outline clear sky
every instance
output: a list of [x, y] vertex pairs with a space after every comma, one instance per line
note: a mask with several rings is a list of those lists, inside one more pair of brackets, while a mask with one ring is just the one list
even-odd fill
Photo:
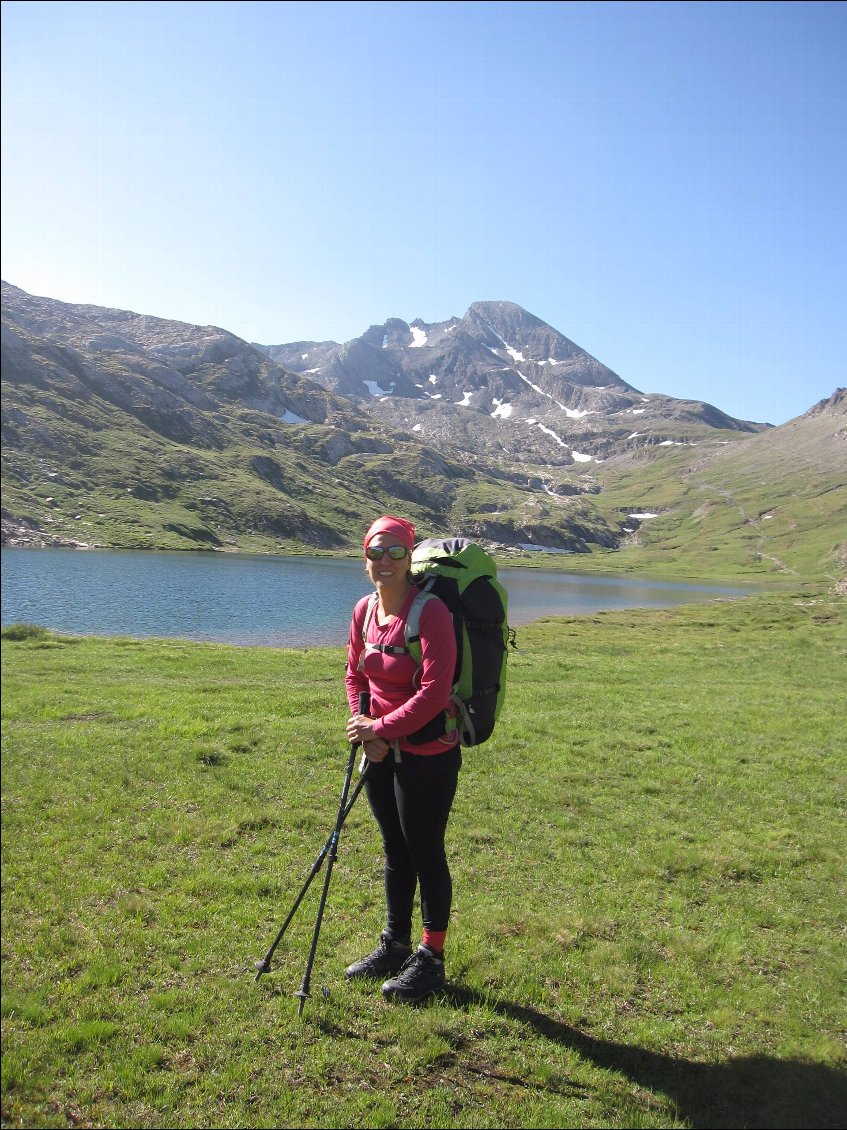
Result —
[[461, 315], [476, 300], [512, 300], [553, 326], [641, 390], [704, 400], [740, 418], [782, 424], [846, 383], [847, 231], [847, 4], [835, 2], [536, 3], [532, 2], [30, 2], [2, 3], [2, 278], [30, 293], [224, 328], [249, 341], [348, 340], [390, 317], [434, 322]]

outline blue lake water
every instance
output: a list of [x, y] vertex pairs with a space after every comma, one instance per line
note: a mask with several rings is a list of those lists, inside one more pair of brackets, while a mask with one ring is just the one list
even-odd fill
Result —
[[[70, 634], [172, 637], [237, 644], [287, 647], [338, 646], [346, 643], [350, 615], [356, 599], [371, 591], [361, 560], [235, 554], [9, 548], [2, 548], [2, 626], [23, 621]], [[546, 615], [576, 615], [626, 607], [667, 607], [719, 597], [744, 595], [752, 589], [642, 580], [631, 577], [597, 577], [540, 569], [502, 568], [498, 575], [509, 596], [509, 623], [516, 627]]]

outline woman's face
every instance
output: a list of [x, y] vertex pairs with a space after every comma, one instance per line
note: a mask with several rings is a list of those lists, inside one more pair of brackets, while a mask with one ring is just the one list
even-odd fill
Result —
[[[405, 586], [409, 564], [409, 555], [408, 550], [402, 559], [396, 560], [390, 557], [388, 553], [384, 553], [379, 561], [373, 561], [366, 556], [366, 573], [371, 582], [376, 588], [378, 592], [398, 589]], [[396, 536], [379, 533], [369, 543], [369, 548], [385, 548], [399, 544]]]

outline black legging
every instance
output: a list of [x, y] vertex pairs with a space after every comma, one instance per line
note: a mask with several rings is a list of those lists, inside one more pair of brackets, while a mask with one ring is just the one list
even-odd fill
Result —
[[452, 880], [446, 856], [444, 840], [462, 761], [460, 745], [443, 753], [425, 756], [401, 751], [399, 763], [391, 750], [382, 762], [370, 764], [365, 785], [366, 795], [381, 832], [385, 857], [385, 887], [387, 907], [387, 932], [397, 940], [410, 939], [416, 884], [420, 883], [422, 921], [425, 929], [444, 932], [448, 926], [452, 897]]

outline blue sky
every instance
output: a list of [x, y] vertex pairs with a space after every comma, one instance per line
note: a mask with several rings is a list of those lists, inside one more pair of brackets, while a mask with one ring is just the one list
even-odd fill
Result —
[[31, 293], [222, 327], [249, 341], [347, 340], [389, 317], [436, 322], [462, 313], [476, 300], [512, 300], [549, 323], [643, 391], [705, 400], [740, 418], [783, 423], [845, 384], [847, 7], [844, 3], [628, 3], [274, 3], [33, 3], [10, 0], [2, 4], [2, 278]]

